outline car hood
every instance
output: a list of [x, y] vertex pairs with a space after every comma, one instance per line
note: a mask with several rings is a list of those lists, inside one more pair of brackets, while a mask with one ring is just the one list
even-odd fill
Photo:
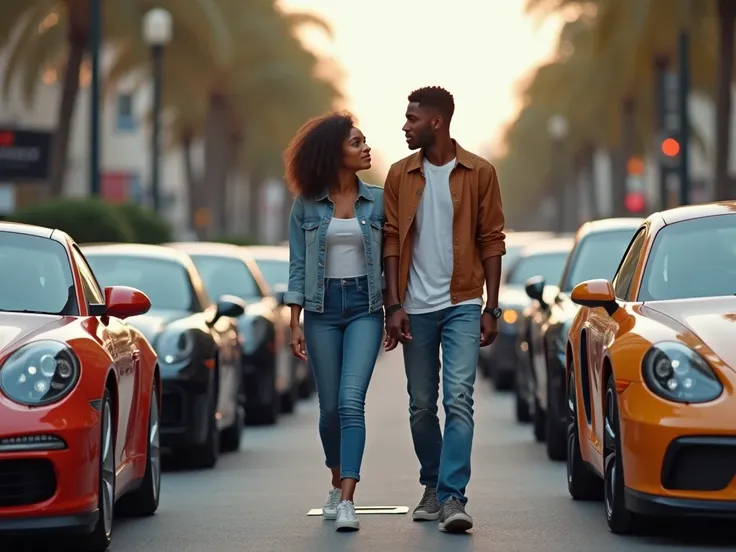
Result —
[[647, 308], [657, 311], [676, 321], [698, 337], [705, 344], [725, 363], [736, 372], [736, 347], [734, 347], [734, 333], [736, 329], [736, 297], [718, 297], [716, 298], [679, 300], [675, 301], [661, 301], [644, 304]]
[[24, 314], [22, 313], [0, 313], [0, 355], [22, 341], [27, 341], [58, 326], [63, 325], [65, 317], [54, 315]]
[[126, 319], [126, 322], [136, 328], [145, 336], [148, 341], [152, 343], [161, 331], [169, 324], [174, 321], [190, 316], [190, 312], [177, 310], [150, 310], [148, 313]]

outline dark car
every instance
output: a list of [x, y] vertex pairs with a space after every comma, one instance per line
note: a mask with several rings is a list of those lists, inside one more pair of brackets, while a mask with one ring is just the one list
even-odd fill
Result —
[[519, 349], [523, 358], [519, 364], [517, 388], [517, 409], [522, 414], [531, 413], [536, 441], [546, 441], [547, 454], [551, 460], [564, 460], [566, 456], [567, 417], [565, 369], [565, 346], [570, 325], [579, 307], [570, 300], [570, 293], [575, 285], [586, 280], [598, 278], [612, 278], [621, 258], [636, 230], [644, 219], [636, 218], [613, 218], [588, 222], [581, 226], [576, 235], [575, 244], [570, 254], [558, 286], [548, 286], [543, 276], [536, 276], [526, 281], [525, 290], [533, 302], [526, 314], [524, 324], [519, 333]]
[[[280, 315], [288, 327], [291, 318], [290, 307], [284, 304], [283, 299], [285, 293], [288, 289], [289, 265], [289, 247], [280, 246], [245, 246], [247, 252], [256, 262], [264, 277], [280, 304]], [[292, 361], [295, 367], [295, 371], [299, 389], [299, 396], [304, 399], [310, 397], [315, 388], [312, 372], [306, 363], [292, 356]], [[300, 317], [300, 325], [303, 325], [303, 312]]]
[[289, 344], [288, 322], [282, 318], [280, 312], [281, 304], [268, 285], [254, 259], [241, 247], [229, 244], [202, 242], [188, 242], [168, 244], [189, 254], [202, 276], [204, 284], [210, 293], [227, 293], [239, 297], [246, 302], [246, 312], [238, 321], [239, 327], [245, 338], [243, 371], [245, 380], [247, 423], [270, 425], [276, 423], [281, 412], [292, 413], [299, 396]]
[[492, 346], [481, 348], [479, 360], [482, 370], [488, 373], [497, 390], [510, 390], [515, 385], [518, 356], [516, 352], [517, 331], [521, 320], [521, 314], [531, 301], [525, 291], [525, 283], [528, 278], [542, 274], [547, 281], [558, 281], [562, 273], [568, 256], [574, 242], [574, 238], [552, 238], [534, 242], [522, 249], [516, 259], [503, 274], [499, 294], [499, 305], [504, 311], [498, 323], [498, 334]]
[[210, 468], [216, 464], [220, 451], [239, 450], [244, 421], [242, 386], [242, 338], [237, 329], [236, 318], [244, 312], [242, 301], [235, 297], [223, 296], [214, 305], [205, 290], [194, 264], [184, 253], [162, 246], [130, 244], [83, 247], [83, 251], [102, 286], [130, 286], [141, 290], [150, 298], [152, 307], [147, 314], [130, 318], [128, 322], [144, 334], [158, 355], [162, 381], [161, 445], [196, 467]]

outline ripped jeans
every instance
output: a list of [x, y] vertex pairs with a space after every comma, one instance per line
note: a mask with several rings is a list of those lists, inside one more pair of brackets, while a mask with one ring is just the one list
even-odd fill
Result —
[[[410, 424], [415, 452], [420, 463], [420, 484], [436, 488], [441, 504], [454, 496], [464, 504], [468, 501], [465, 494], [471, 471], [471, 454], [474, 428], [473, 411], [473, 395], [480, 344], [480, 327], [481, 307], [476, 305], [460, 305], [425, 314], [409, 315], [412, 340], [403, 345], [404, 359], [410, 403]], [[442, 364], [443, 405], [445, 413], [444, 440], [437, 414], [438, 410], [440, 375], [440, 344], [442, 348]]]

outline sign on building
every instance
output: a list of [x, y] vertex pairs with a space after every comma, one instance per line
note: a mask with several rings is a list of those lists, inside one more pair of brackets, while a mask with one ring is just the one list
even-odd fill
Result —
[[49, 174], [52, 134], [51, 132], [24, 130], [6, 129], [0, 128], [0, 181], [12, 182], [21, 181], [46, 180]]

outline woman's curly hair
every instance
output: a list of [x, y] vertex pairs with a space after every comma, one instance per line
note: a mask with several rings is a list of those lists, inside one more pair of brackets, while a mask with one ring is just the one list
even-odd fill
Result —
[[339, 172], [342, 166], [343, 146], [356, 122], [350, 113], [340, 112], [313, 118], [302, 126], [291, 141], [284, 153], [286, 180], [291, 191], [296, 195], [300, 194], [309, 199], [313, 199], [321, 194], [337, 185]]

